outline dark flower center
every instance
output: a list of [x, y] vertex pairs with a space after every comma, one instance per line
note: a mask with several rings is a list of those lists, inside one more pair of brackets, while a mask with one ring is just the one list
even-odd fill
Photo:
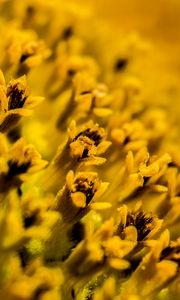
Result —
[[16, 109], [18, 108], [22, 108], [25, 102], [27, 97], [25, 96], [24, 95], [24, 90], [18, 88], [17, 84], [16, 84], [13, 86], [8, 87], [7, 92], [7, 97], [9, 98], [8, 105], [8, 110]]
[[[136, 240], [141, 241], [145, 239], [147, 235], [151, 232], [152, 228], [153, 217], [149, 216], [145, 216], [147, 215], [143, 212], [139, 212], [138, 214], [134, 214], [128, 213], [125, 227], [132, 226], [136, 227], [138, 236]], [[124, 234], [123, 233], [124, 227], [121, 225], [119, 229], [120, 234], [123, 238]]]
[[9, 162], [8, 160], [8, 164], [9, 170], [7, 176], [7, 178], [11, 178], [18, 175], [25, 173], [26, 173], [26, 172], [30, 166], [31, 164], [31, 162], [29, 161], [25, 163], [18, 165], [18, 163], [14, 161], [10, 160]]
[[92, 181], [88, 181], [88, 179], [84, 179], [80, 178], [81, 179], [76, 179], [75, 184], [75, 192], [82, 192], [86, 197], [86, 205], [88, 205], [92, 199], [96, 191], [94, 187], [94, 182]]
[[80, 137], [85, 137], [83, 136], [87, 137], [94, 142], [95, 146], [99, 146], [98, 145], [101, 141], [102, 140], [102, 136], [97, 132], [99, 131], [93, 130], [91, 132], [90, 128], [87, 129], [79, 133], [74, 139], [74, 141], [78, 139]]

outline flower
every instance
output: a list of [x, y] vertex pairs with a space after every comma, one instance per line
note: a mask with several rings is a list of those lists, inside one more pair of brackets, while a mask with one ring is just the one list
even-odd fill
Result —
[[61, 189], [57, 195], [55, 202], [56, 202], [55, 207], [62, 215], [63, 222], [76, 222], [86, 214], [87, 214], [90, 209], [106, 209], [112, 206], [108, 203], [102, 202], [94, 202], [101, 197], [108, 187], [108, 183], [100, 181], [97, 173], [89, 172], [80, 172], [75, 175], [73, 171], [69, 171], [66, 178], [66, 185]]
[[41, 159], [41, 155], [36, 151], [33, 145], [28, 145], [25, 140], [22, 138], [16, 142], [10, 150], [6, 149], [7, 150], [3, 153], [4, 157], [2, 155], [1, 159], [3, 163], [2, 167], [3, 167], [0, 174], [0, 183], [1, 185], [0, 192], [3, 193], [11, 188], [18, 187], [22, 184], [22, 182], [26, 180], [27, 173], [32, 173], [36, 172], [40, 170], [46, 166], [48, 162], [44, 160]]
[[17, 79], [13, 80], [10, 81], [6, 87], [5, 83], [5, 79], [1, 70], [0, 77], [0, 93], [1, 97], [0, 102], [0, 132], [5, 132], [11, 129], [12, 126], [16, 125], [19, 120], [22, 116], [27, 116], [31, 114], [31, 110], [30, 109], [37, 105], [37, 104], [43, 100], [41, 97], [29, 97], [28, 89], [27, 86], [26, 81], [26, 77], [24, 76]]
[[119, 213], [120, 213], [119, 217], [120, 221], [117, 231], [119, 235], [123, 238], [128, 238], [128, 236], [131, 231], [128, 231], [128, 228], [134, 227], [136, 230], [136, 240], [139, 242], [153, 237], [160, 229], [162, 225], [162, 220], [158, 220], [157, 216], [153, 215], [152, 213], [148, 213], [140, 209], [139, 204], [142, 205], [142, 203], [139, 203], [134, 209], [134, 211], [129, 212], [127, 208], [128, 207], [124, 205], [123, 207], [119, 208]]
[[68, 171], [72, 169], [76, 170], [81, 169], [85, 166], [100, 165], [105, 163], [106, 159], [100, 156], [102, 154], [111, 146], [111, 142], [106, 140], [106, 134], [104, 129], [97, 124], [94, 124], [91, 120], [80, 129], [78, 131], [75, 121], [72, 121], [68, 129], [68, 139], [65, 144], [60, 146], [57, 151], [49, 167], [45, 173], [43, 180], [41, 184], [43, 186], [46, 179], [51, 174], [52, 178], [46, 186], [45, 189], [52, 191], [58, 191], [66, 175], [63, 171]]
[[[124, 284], [124, 288], [121, 295], [121, 299], [125, 299], [126, 296], [130, 297], [131, 296], [139, 296], [141, 300], [145, 296], [147, 300], [155, 296], [158, 290], [160, 290], [170, 281], [177, 275], [177, 265], [172, 262], [167, 260], [163, 260], [159, 262], [161, 251], [168, 245], [169, 241], [169, 235], [168, 231], [164, 231], [157, 242], [152, 243], [152, 247], [150, 252], [145, 256], [140, 264], [134, 273], [128, 281]], [[147, 278], [146, 284], [144, 281], [144, 277]], [[166, 269], [166, 274], [163, 273]], [[148, 244], [151, 245], [151, 243]]]
[[[111, 142], [105, 141], [105, 132], [103, 128], [99, 127], [99, 125], [98, 124], [94, 124], [90, 121], [78, 134], [76, 131], [76, 125], [75, 123], [71, 123], [69, 129], [69, 135], [70, 143], [69, 141], [70, 152], [70, 156], [77, 159], [81, 161], [82, 160], [87, 159], [87, 163], [89, 162], [94, 164], [101, 164], [104, 160], [100, 158], [96, 158], [96, 156], [98, 156], [105, 152], [111, 144]], [[95, 157], [94, 162], [93, 161], [93, 157], [94, 159]]]
[[9, 299], [16, 299], [20, 298], [24, 300], [26, 299], [31, 300], [29, 299], [40, 297], [45, 300], [49, 298], [49, 297], [53, 297], [53, 299], [59, 299], [59, 287], [63, 281], [63, 276], [59, 270], [54, 270], [44, 267], [42, 261], [38, 260], [37, 259], [31, 262], [29, 266], [24, 270], [22, 270], [14, 258], [14, 263], [12, 263], [12, 267], [16, 267], [18, 271], [18, 274], [12, 274], [7, 283], [0, 292], [1, 297], [5, 296]]
[[16, 74], [22, 75], [26, 74], [33, 68], [37, 66], [42, 63], [42, 61], [46, 59], [50, 56], [51, 52], [45, 45], [43, 41], [38, 39], [36, 32], [32, 30], [23, 30], [16, 24], [12, 24], [10, 21], [7, 25], [9, 28], [8, 35], [6, 30], [4, 29], [2, 33], [4, 39], [3, 46], [3, 50], [2, 65], [6, 67], [7, 69], [11, 69]]

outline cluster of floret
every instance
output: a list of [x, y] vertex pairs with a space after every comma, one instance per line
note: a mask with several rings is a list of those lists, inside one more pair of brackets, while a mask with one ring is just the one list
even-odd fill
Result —
[[[180, 279], [179, 275], [180, 259], [180, 176], [179, 135], [176, 120], [169, 116], [167, 107], [161, 103], [151, 101], [150, 96], [143, 86], [143, 79], [138, 76], [138, 65], [133, 65], [137, 55], [150, 51], [150, 47], [137, 36], [129, 36], [112, 44], [112, 49], [104, 46], [108, 43], [108, 31], [102, 30], [92, 31], [100, 24], [89, 11], [68, 1], [12, 0], [1, 3], [0, 80], [0, 299], [13, 300], [72, 300], [162, 300], [177, 299], [180, 295]], [[99, 35], [99, 40], [93, 39]]]

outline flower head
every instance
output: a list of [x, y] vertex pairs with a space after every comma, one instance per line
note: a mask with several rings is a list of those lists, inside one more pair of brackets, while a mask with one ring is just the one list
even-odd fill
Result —
[[[88, 8], [83, 0], [80, 6], [76, 1], [42, 0], [10, 1], [0, 0], [0, 66], [4, 72], [0, 71], [0, 299], [15, 300], [162, 300], [179, 299], [180, 291], [179, 269], [180, 265], [180, 242], [179, 238], [180, 208], [179, 103], [180, 90], [177, 74], [178, 70], [173, 41], [164, 46], [164, 35], [158, 36], [161, 26], [156, 31], [156, 38], [149, 30], [152, 26], [151, 18], [144, 18], [143, 6], [135, 2], [132, 16], [126, 6], [128, 1], [114, 1], [123, 3], [118, 13], [118, 4], [113, 18], [122, 11], [124, 16], [117, 21], [123, 26], [115, 26], [115, 22], [104, 21], [97, 15], [96, 10]], [[168, 10], [168, 0], [163, 7], [156, 3], [156, 12], [153, 16], [153, 24], [157, 16], [163, 25], [163, 19], [172, 26], [174, 1]], [[132, 19], [134, 24], [135, 5], [143, 13], [138, 19], [137, 29], [141, 30], [141, 22], [144, 37], [148, 28], [149, 41], [143, 41], [138, 33], [128, 33]], [[165, 57], [167, 47], [173, 47], [173, 59], [169, 52]], [[32, 110], [44, 98], [43, 102], [31, 116]], [[106, 1], [95, 1], [97, 6], [101, 2], [106, 6]], [[113, 8], [113, 0], [107, 8]], [[176, 64], [176, 76], [172, 70]], [[155, 48], [152, 42], [154, 37], [156, 42]], [[33, 91], [31, 96], [28, 83]], [[154, 8], [152, 2], [148, 8]], [[35, 97], [36, 93], [44, 97]]]

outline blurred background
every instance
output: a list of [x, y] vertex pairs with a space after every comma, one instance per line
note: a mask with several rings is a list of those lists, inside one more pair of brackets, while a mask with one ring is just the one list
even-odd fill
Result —
[[180, 29], [180, 0], [153, 0], [149, 1], [141, 0], [86, 0], [86, 2], [79, 0], [77, 2], [89, 4], [96, 13], [99, 18], [105, 19], [111, 29], [112, 33], [115, 31], [120, 34], [128, 34], [132, 32], [138, 32], [142, 38], [151, 42], [155, 47], [155, 54], [153, 59], [149, 63], [149, 67], [145, 66], [145, 72], [151, 73], [148, 78], [148, 81], [151, 86], [160, 85], [167, 86], [167, 89], [171, 90], [170, 94], [173, 95], [168, 100], [170, 107], [173, 102], [173, 113], [179, 120], [180, 106]]
[[[153, 0], [149, 1], [141, 0], [86, 0], [96, 12], [100, 18], [102, 17], [110, 22], [112, 27], [113, 25], [116, 30], [127, 32], [136, 31], [140, 33], [142, 37], [150, 39], [152, 41], [162, 48], [163, 54], [166, 53], [167, 63], [172, 63], [168, 65], [175, 70], [174, 71], [180, 72], [180, 0]], [[79, 2], [83, 4], [85, 0], [78, 0]]]

